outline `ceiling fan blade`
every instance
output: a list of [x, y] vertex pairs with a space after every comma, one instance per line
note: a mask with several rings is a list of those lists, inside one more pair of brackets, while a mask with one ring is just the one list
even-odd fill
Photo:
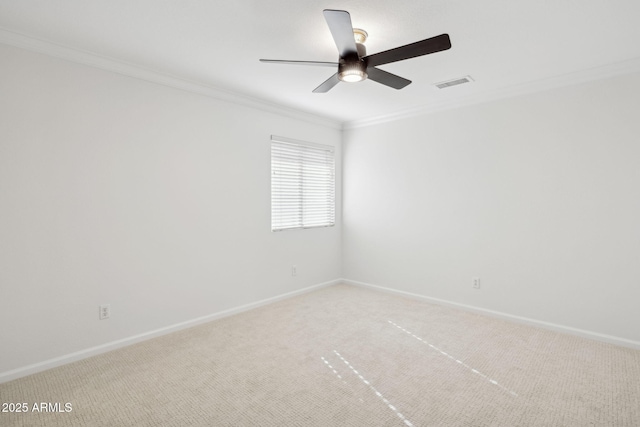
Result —
[[385, 51], [363, 57], [362, 59], [365, 60], [370, 67], [386, 64], [416, 57], [442, 51], [451, 48], [451, 42], [448, 34], [443, 34], [438, 36]]
[[366, 69], [366, 71], [369, 79], [390, 87], [397, 89], [401, 89], [405, 87], [411, 83], [411, 81], [396, 75], [371, 66]]
[[326, 9], [323, 12], [331, 33], [338, 49], [340, 58], [346, 58], [358, 55], [350, 15], [347, 11]]
[[338, 77], [338, 73], [336, 73], [312, 91], [314, 92], [312, 93], [325, 93], [327, 92], [337, 84], [340, 82], [340, 81]]
[[280, 64], [295, 65], [323, 66], [334, 66], [332, 67], [338, 66], [338, 62], [332, 62], [310, 61], [284, 60], [280, 60], [260, 59], [260, 62]]

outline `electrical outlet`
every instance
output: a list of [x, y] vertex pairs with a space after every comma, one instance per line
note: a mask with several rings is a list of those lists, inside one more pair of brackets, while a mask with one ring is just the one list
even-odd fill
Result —
[[478, 277], [474, 277], [472, 280], [472, 284], [474, 289], [480, 289], [480, 278]]
[[104, 304], [106, 305], [100, 305], [99, 308], [99, 318], [100, 320], [104, 320], [110, 318], [110, 305], [108, 304]]
[[291, 275], [293, 276], [297, 276], [297, 266], [295, 265], [293, 265], [291, 271]]

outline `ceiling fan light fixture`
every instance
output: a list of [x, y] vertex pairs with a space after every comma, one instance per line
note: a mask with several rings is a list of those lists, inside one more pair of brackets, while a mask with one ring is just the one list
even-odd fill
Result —
[[367, 78], [367, 74], [360, 70], [354, 69], [345, 71], [339, 75], [339, 80], [350, 83], [363, 81]]
[[347, 64], [340, 64], [339, 69], [338, 76], [339, 80], [349, 83], [358, 82], [365, 80], [368, 77], [363, 63], [357, 62], [359, 63]]

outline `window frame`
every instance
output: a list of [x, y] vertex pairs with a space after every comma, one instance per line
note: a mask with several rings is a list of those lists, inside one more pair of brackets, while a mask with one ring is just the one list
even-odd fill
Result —
[[[335, 146], [320, 144], [272, 135], [270, 139], [271, 209], [271, 232], [302, 229], [333, 227], [336, 221], [336, 171]], [[282, 178], [286, 174], [288, 178], [276, 179], [279, 173]], [[326, 197], [326, 203], [321, 200]]]

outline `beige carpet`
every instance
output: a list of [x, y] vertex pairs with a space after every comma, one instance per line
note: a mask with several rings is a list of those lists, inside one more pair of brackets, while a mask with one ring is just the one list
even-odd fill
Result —
[[[0, 385], [0, 402], [29, 403], [28, 414], [0, 413], [1, 426], [581, 426], [640, 426], [640, 351], [629, 349], [503, 321], [449, 308], [344, 285], [338, 285], [24, 378]], [[64, 410], [64, 403], [71, 403], [71, 412], [32, 412], [35, 402], [60, 403], [50, 409]]]

